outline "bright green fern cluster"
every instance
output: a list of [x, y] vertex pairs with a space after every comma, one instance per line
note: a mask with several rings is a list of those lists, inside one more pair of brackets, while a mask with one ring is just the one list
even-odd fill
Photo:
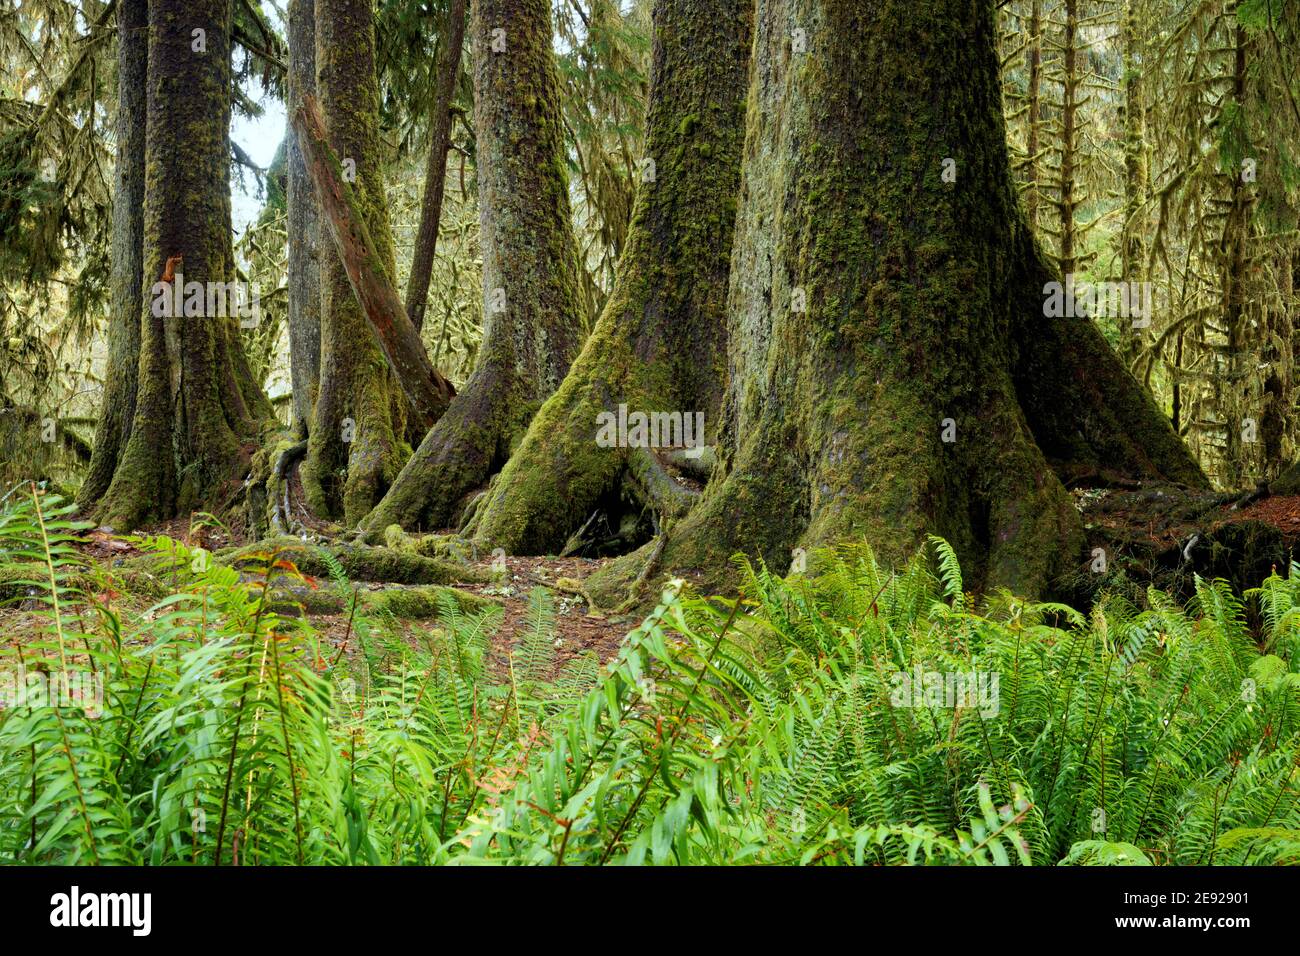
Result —
[[[374, 864], [495, 862], [533, 864], [1268, 864], [1300, 861], [1300, 665], [1300, 566], [1239, 598], [1224, 583], [1200, 581], [1187, 608], [1152, 590], [1141, 606], [1105, 597], [1087, 613], [998, 593], [979, 603], [964, 591], [957, 559], [942, 540], [901, 568], [882, 568], [865, 546], [827, 553], [818, 577], [782, 577], [746, 564], [740, 600], [689, 598], [676, 581], [608, 663], [581, 655], [559, 664], [554, 608], [545, 588], [530, 595], [527, 619], [509, 644], [500, 636], [500, 608], [466, 614], [447, 593], [432, 624], [412, 637], [349, 600], [344, 640], [334, 647], [282, 598], [306, 583], [285, 554], [254, 554], [230, 568], [165, 537], [138, 542], [159, 555], [171, 593], [143, 611], [122, 612], [113, 596], [118, 583], [79, 558], [69, 508], [29, 487], [0, 503], [0, 600], [21, 628], [0, 655], [0, 861], [28, 863]], [[353, 591], [340, 567], [331, 584], [349, 597]]]

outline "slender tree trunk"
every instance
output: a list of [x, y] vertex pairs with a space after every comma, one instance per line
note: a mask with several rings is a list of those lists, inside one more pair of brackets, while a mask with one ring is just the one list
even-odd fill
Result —
[[[1121, 22], [1121, 40], [1123, 51], [1122, 103], [1121, 110], [1124, 133], [1124, 220], [1120, 235], [1122, 280], [1131, 283], [1146, 282], [1146, 233], [1144, 217], [1145, 201], [1149, 186], [1145, 149], [1145, 113], [1141, 80], [1142, 61], [1138, 54], [1139, 39], [1136, 0], [1125, 0]], [[1121, 329], [1121, 355], [1127, 367], [1133, 368], [1142, 350], [1143, 334], [1140, 329]]]
[[[289, 123], [287, 159], [287, 223], [288, 245], [287, 280], [288, 292], [287, 307], [294, 428], [301, 439], [308, 434], [320, 378], [320, 240], [317, 204], [293, 125]], [[291, 111], [306, 93], [314, 96], [316, 89], [315, 42], [315, 0], [291, 0], [288, 12], [289, 82], [288, 97]]]
[[[1044, 452], [1064, 469], [1104, 466], [1141, 477], [1205, 481], [1156, 408], [1086, 318], [1047, 318], [1043, 303], [1048, 271], [1014, 201], [1000, 101], [992, 0], [887, 0], [869, 5], [845, 0], [759, 0], [739, 214], [733, 251], [728, 339], [730, 375], [717, 470], [697, 506], [660, 541], [620, 560], [587, 584], [600, 600], [659, 565], [718, 584], [737, 550], [784, 570], [794, 549], [866, 540], [890, 561], [905, 558], [933, 531], [952, 541], [975, 583], [1039, 594], [1081, 566], [1082, 529], [1075, 506]], [[806, 31], [806, 53], [791, 50], [791, 28]]]
[[564, 165], [557, 82], [553, 60], [550, 9], [548, 0], [475, 0], [470, 25], [474, 53], [476, 122], [485, 330], [478, 366], [463, 390], [421, 444], [379, 506], [366, 519], [363, 527], [374, 533], [395, 522], [408, 527], [443, 528], [451, 521], [465, 495], [488, 480], [542, 401], [558, 387], [578, 351], [584, 318]]
[[437, 87], [431, 115], [430, 150], [418, 230], [415, 242], [406, 298], [406, 312], [417, 330], [421, 329], [427, 305], [428, 291], [438, 236], [446, 176], [447, 156], [451, 142], [452, 111], [451, 105], [460, 71], [466, 16], [466, 0], [451, 0], [438, 69]]
[[[343, 518], [349, 524], [355, 523], [379, 501], [402, 466], [405, 401], [387, 367], [385, 356], [352, 288], [344, 262], [334, 247], [321, 247], [321, 378], [310, 431], [308, 454], [301, 473], [308, 505], [317, 514]], [[344, 179], [351, 178], [351, 196], [374, 250], [374, 267], [386, 273], [390, 284], [396, 269], [382, 174], [382, 157], [377, 128], [379, 103], [372, 4], [367, 0], [315, 0], [317, 88], [330, 147], [340, 163]]]
[[1041, 111], [1042, 67], [1042, 27], [1041, 0], [1032, 0], [1028, 43], [1025, 55], [1028, 66], [1027, 115], [1026, 119], [1027, 131], [1026, 139], [1027, 151], [1026, 187], [1024, 197], [1027, 219], [1031, 228], [1037, 229], [1039, 225], [1040, 189]]
[[715, 435], [725, 373], [725, 307], [739, 178], [753, 6], [744, 0], [658, 0], [655, 9], [645, 171], [654, 168], [654, 177], [642, 176], [617, 282], [585, 348], [560, 389], [535, 418], [523, 442], [502, 473], [482, 511], [477, 532], [480, 540], [516, 551], [555, 551], [617, 484], [628, 463], [629, 449], [597, 445], [598, 416], [624, 404], [632, 411], [704, 414], [706, 434]]
[[[1243, 440], [1249, 406], [1245, 378], [1247, 374], [1247, 298], [1245, 289], [1251, 200], [1241, 170], [1237, 168], [1228, 172], [1230, 205], [1227, 211], [1219, 253], [1223, 263], [1223, 291], [1224, 321], [1227, 331], [1227, 352], [1224, 372], [1226, 379], [1226, 445], [1223, 480], [1229, 488], [1239, 488], [1249, 467]], [[1239, 110], [1246, 108], [1247, 36], [1244, 26], [1239, 24], [1235, 27], [1232, 97]]]
[[1061, 149], [1058, 186], [1059, 190], [1058, 210], [1059, 248], [1058, 264], [1062, 273], [1068, 275], [1074, 273], [1077, 267], [1074, 217], [1078, 203], [1075, 198], [1076, 155], [1078, 142], [1077, 103], [1080, 83], [1077, 62], [1078, 0], [1064, 0], [1065, 23], [1063, 39], [1062, 86], [1062, 104], [1060, 120]]
[[1294, 294], [1290, 251], [1279, 254], [1275, 262], [1279, 283], [1278, 304], [1265, 309], [1268, 328], [1262, 356], [1267, 366], [1264, 377], [1259, 430], [1263, 453], [1264, 477], [1268, 479], [1277, 478], [1288, 464], [1286, 454], [1288, 441], [1291, 436], [1289, 427], [1290, 411], [1294, 406], [1294, 358], [1292, 347], [1294, 324], [1290, 311]]
[[229, 300], [216, 298], [234, 276], [229, 185], [230, 49], [230, 0], [150, 0], [148, 11], [148, 68], [143, 250], [145, 288], [136, 409], [131, 434], [98, 514], [118, 527], [133, 527], [146, 518], [163, 518], [201, 506], [216, 507], [237, 492], [271, 407], [250, 376]]
[[348, 185], [344, 165], [330, 147], [318, 102], [308, 94], [294, 109], [292, 121], [308, 174], [313, 182], [321, 217], [364, 317], [379, 344], [398, 385], [404, 391], [412, 415], [424, 434], [441, 415], [454, 393], [451, 383], [432, 366], [419, 334], [407, 316], [388, 271], [382, 265], [385, 255], [366, 227], [367, 206]]
[[141, 331], [142, 253], [146, 120], [146, 81], [148, 61], [148, 0], [118, 0], [118, 95], [112, 251], [112, 280], [108, 337], [108, 355], [102, 404], [88, 474], [79, 491], [79, 500], [83, 507], [93, 507], [108, 489], [122, 452], [130, 437], [135, 410]]

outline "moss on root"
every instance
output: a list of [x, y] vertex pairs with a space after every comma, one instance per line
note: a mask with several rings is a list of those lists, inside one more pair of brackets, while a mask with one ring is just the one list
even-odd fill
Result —
[[487, 575], [465, 565], [390, 548], [341, 543], [324, 546], [289, 537], [273, 537], [252, 544], [218, 553], [217, 558], [224, 563], [234, 564], [276, 551], [282, 552], [285, 559], [293, 562], [302, 573], [316, 577], [328, 577], [331, 571], [325, 555], [333, 555], [349, 579], [410, 584], [482, 583], [488, 580]]
[[367, 608], [379, 612], [386, 612], [399, 619], [408, 620], [420, 620], [438, 618], [442, 613], [442, 602], [450, 596], [460, 613], [468, 614], [480, 612], [494, 606], [499, 606], [498, 602], [449, 587], [437, 586], [424, 586], [409, 588], [394, 588], [368, 594], [365, 598]]
[[588, 342], [558, 391], [544, 405], [482, 504], [474, 533], [480, 547], [501, 547], [516, 554], [557, 551], [623, 477], [627, 450], [597, 445], [598, 416], [626, 403], [632, 410], [702, 412], [708, 435], [715, 431], [725, 372], [725, 305], [740, 172], [746, 74], [752, 27], [752, 5], [735, 0], [702, 5], [684, 0], [656, 2], [651, 92], [648, 103], [646, 156], [656, 163], [655, 176], [639, 185], [617, 280]]

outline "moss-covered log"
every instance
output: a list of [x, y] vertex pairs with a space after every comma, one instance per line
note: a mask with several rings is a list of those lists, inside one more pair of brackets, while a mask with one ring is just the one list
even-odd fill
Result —
[[402, 550], [345, 543], [317, 544], [286, 536], [269, 538], [217, 554], [218, 561], [234, 564], [279, 551], [286, 560], [292, 561], [302, 573], [317, 577], [330, 577], [330, 562], [327, 554], [337, 561], [348, 578], [356, 580], [412, 584], [480, 583], [488, 580], [488, 574], [455, 562], [428, 557]]
[[[668, 531], [656, 561], [665, 570], [695, 570], [705, 582], [720, 583], [732, 553], [742, 550], [784, 571], [794, 550], [865, 538], [889, 560], [903, 560], [932, 532], [953, 542], [975, 586], [1007, 585], [1029, 594], [1041, 593], [1083, 561], [1079, 515], [1051, 463], [1201, 484], [1205, 481], [1166, 421], [1086, 319], [1044, 319], [1046, 268], [1016, 205], [1008, 168], [991, 0], [889, 0], [868, 6], [847, 0], [760, 0], [729, 308], [730, 375], [716, 475], [689, 516]], [[651, 555], [649, 546], [587, 582], [594, 597], [607, 582], [630, 582]]]
[[478, 168], [485, 330], [477, 367], [467, 384], [423, 441], [379, 506], [365, 519], [364, 528], [377, 536], [392, 522], [411, 528], [446, 528], [464, 494], [484, 483], [507, 458], [512, 440], [518, 437], [541, 402], [558, 387], [578, 351], [585, 322], [564, 165], [558, 85], [553, 61], [550, 7], [546, 0], [476, 0], [472, 7], [470, 26], [474, 55], [476, 155]]
[[[645, 170], [635, 203], [632, 222], [616, 285], [588, 343], [558, 393], [543, 406], [479, 512], [477, 540], [514, 551], [556, 551], [589, 515], [594, 505], [620, 481], [628, 464], [628, 449], [597, 444], [598, 416], [622, 405], [643, 412], [703, 413], [706, 434], [715, 433], [725, 370], [725, 305], [741, 156], [745, 91], [752, 22], [751, 4], [734, 0], [711, 4], [694, 0], [659, 0], [654, 7], [654, 37]], [[668, 492], [674, 489], [662, 482], [650, 482]], [[654, 469], [642, 469], [642, 479], [649, 479]], [[672, 494], [675, 512], [682, 496]]]

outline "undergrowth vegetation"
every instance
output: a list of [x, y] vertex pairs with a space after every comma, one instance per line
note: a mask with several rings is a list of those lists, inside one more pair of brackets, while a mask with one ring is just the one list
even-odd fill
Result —
[[[286, 556], [267, 552], [227, 566], [166, 537], [138, 542], [169, 562], [172, 593], [140, 610], [128, 605], [113, 574], [80, 558], [69, 505], [26, 485], [0, 504], [0, 594], [7, 608], [0, 682], [0, 862], [132, 864], [737, 863], [1268, 864], [1300, 862], [1300, 674], [1300, 565], [1238, 599], [1223, 583], [1200, 581], [1186, 609], [1152, 589], [1141, 607], [1107, 596], [1088, 613], [999, 594], [978, 605], [964, 591], [955, 556], [942, 540], [897, 571], [880, 567], [865, 546], [825, 554], [819, 576], [782, 578], [748, 565], [739, 601], [692, 598], [674, 581], [610, 663], [582, 657], [556, 668], [553, 609], [546, 590], [533, 592], [529, 624], [501, 665], [490, 652], [500, 609], [467, 614], [449, 597], [415, 644], [395, 637], [389, 622], [353, 601], [344, 645], [336, 647], [274, 596], [282, 579], [303, 580]], [[340, 567], [314, 586], [353, 590]]]

